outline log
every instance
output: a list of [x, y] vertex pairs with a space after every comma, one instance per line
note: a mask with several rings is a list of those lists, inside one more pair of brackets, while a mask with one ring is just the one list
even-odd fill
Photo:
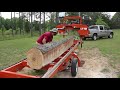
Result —
[[61, 55], [73, 45], [74, 38], [72, 37], [68, 37], [64, 38], [61, 40], [55, 42], [49, 43], [43, 45], [39, 45], [30, 49], [27, 53], [27, 62], [30, 67], [30, 68], [35, 69], [40, 69], [44, 66], [50, 63]]

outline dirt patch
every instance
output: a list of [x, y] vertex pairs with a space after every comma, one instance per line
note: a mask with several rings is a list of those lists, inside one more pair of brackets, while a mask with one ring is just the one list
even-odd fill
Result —
[[[92, 49], [81, 49], [78, 55], [81, 60], [85, 61], [85, 65], [84, 63], [83, 67], [79, 67], [78, 70], [78, 72], [75, 78], [117, 78], [117, 74], [116, 73], [117, 71], [111, 67], [109, 63], [108, 64], [109, 59], [108, 58], [103, 56], [98, 48], [94, 48]], [[71, 74], [70, 71], [62, 71], [64, 72], [59, 72], [56, 77], [59, 78], [74, 78], [70, 76], [72, 75]]]

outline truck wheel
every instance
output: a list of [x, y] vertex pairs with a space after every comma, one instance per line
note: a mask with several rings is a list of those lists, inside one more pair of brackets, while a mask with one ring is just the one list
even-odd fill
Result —
[[72, 77], [75, 77], [78, 71], [78, 60], [77, 59], [73, 59], [71, 62], [71, 73]]
[[109, 33], [111, 34], [107, 37], [109, 38], [113, 38], [113, 33]]
[[97, 34], [93, 34], [92, 40], [93, 38], [93, 40], [97, 40]]

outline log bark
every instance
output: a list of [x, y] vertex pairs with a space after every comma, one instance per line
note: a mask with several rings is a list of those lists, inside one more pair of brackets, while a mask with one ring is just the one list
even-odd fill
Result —
[[68, 37], [66, 38], [65, 38], [59, 41], [46, 44], [42, 45], [40, 45], [31, 49], [27, 52], [27, 62], [29, 66], [33, 69], [40, 69], [44, 66], [50, 63], [61, 55], [73, 45], [73, 42], [74, 38], [72, 37]]

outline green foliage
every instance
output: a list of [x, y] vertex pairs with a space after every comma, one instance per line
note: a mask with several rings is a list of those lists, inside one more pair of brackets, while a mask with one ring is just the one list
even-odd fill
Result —
[[20, 32], [20, 28], [18, 28], [15, 30], [15, 34], [19, 34]]
[[0, 36], [2, 34], [2, 30], [0, 28]]
[[98, 25], [104, 25], [109, 28], [108, 24], [103, 21], [102, 17], [99, 16], [98, 19], [97, 19], [95, 24]]
[[33, 25], [35, 28], [34, 29], [35, 31], [39, 31], [39, 22], [38, 21], [34, 21], [33, 24]]
[[[94, 25], [99, 16], [101, 16], [105, 23], [106, 22], [108, 25], [109, 27], [111, 24], [110, 15], [106, 13], [100, 12], [80, 12], [80, 15], [81, 16], [83, 20], [82, 19], [83, 23], [83, 24], [90, 25]], [[66, 12], [68, 13], [65, 15], [70, 16], [76, 15], [75, 16], [77, 15], [78, 17], [79, 13], [79, 12]]]
[[113, 27], [111, 28], [119, 29], [120, 27], [120, 12], [116, 12], [114, 16], [113, 16], [111, 20], [112, 22], [111, 26]]
[[12, 31], [12, 29], [7, 30], [5, 31], [5, 35], [11, 35]]
[[[7, 30], [3, 33], [6, 35], [12, 35], [12, 29], [8, 29], [10, 30]], [[15, 34], [15, 32], [17, 31], [13, 30], [13, 34]]]
[[5, 22], [4, 26], [7, 30], [11, 28], [11, 24], [12, 24], [10, 19], [6, 19]]
[[30, 22], [29, 24], [28, 20], [26, 20], [25, 25], [25, 30], [28, 34], [30, 31]]
[[70, 16], [74, 16], [79, 15], [79, 12], [67, 12], [67, 15]]

